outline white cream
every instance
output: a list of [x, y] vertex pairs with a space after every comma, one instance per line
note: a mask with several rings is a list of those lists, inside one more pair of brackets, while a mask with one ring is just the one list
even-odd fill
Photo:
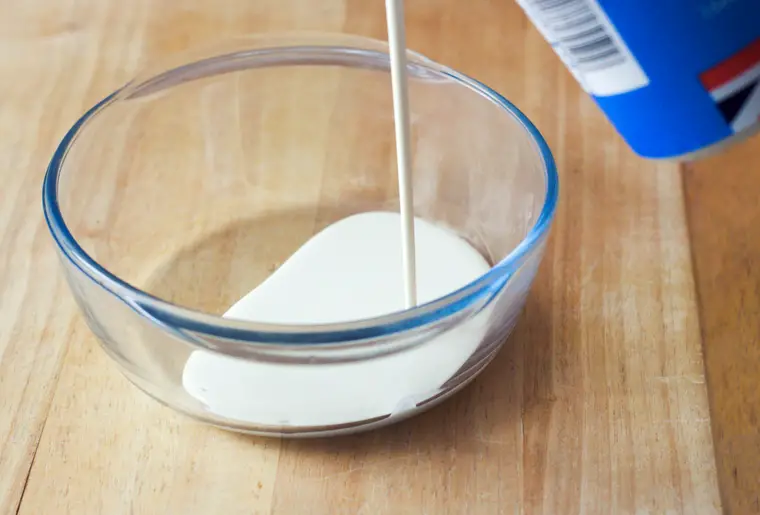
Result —
[[404, 11], [404, 0], [386, 0], [386, 13], [389, 44], [394, 120], [401, 226], [403, 275], [405, 290], [405, 307], [411, 308], [417, 305], [418, 297], [416, 279], [415, 256], [416, 252], [412, 170], [411, 130], [409, 108]]
[[[350, 423], [390, 414], [400, 414], [437, 393], [438, 389], [461, 368], [483, 339], [487, 316], [483, 313], [411, 350], [367, 362], [323, 365], [301, 365], [252, 362], [204, 351], [193, 351], [184, 368], [183, 381], [184, 388], [217, 416], [264, 425], [319, 426]], [[224, 316], [235, 319], [282, 324], [317, 324], [349, 321], [392, 313], [404, 309], [404, 286], [401, 257], [400, 218], [399, 213], [374, 212], [355, 215], [331, 225], [310, 239], [266, 280], [231, 307]], [[456, 234], [420, 219], [415, 219], [417, 286], [418, 302], [425, 303], [457, 290], [488, 271], [490, 265], [478, 252]]]

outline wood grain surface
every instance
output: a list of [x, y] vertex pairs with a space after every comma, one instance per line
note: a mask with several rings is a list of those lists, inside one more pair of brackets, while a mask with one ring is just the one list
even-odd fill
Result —
[[[701, 349], [700, 330], [679, 167], [643, 161], [630, 152], [513, 3], [505, 0], [407, 0], [408, 46], [483, 81], [513, 100], [542, 130], [554, 152], [561, 173], [562, 194], [552, 238], [522, 320], [502, 352], [477, 381], [453, 399], [423, 415], [389, 428], [353, 437], [309, 441], [269, 440], [226, 433], [191, 421], [150, 400], [121, 376], [87, 329], [65, 285], [40, 209], [40, 183], [49, 157], [65, 131], [86, 108], [130, 78], [142, 66], [188, 46], [238, 34], [285, 29], [341, 31], [385, 38], [383, 3], [354, 0], [169, 1], [101, 2], [94, 0], [6, 2], [0, 24], [0, 86], [3, 101], [0, 111], [0, 330], [0, 512], [29, 514], [52, 513], [348, 513], [707, 514], [721, 512]], [[744, 432], [729, 418], [740, 412], [757, 429], [757, 421], [729, 394], [733, 384], [728, 378], [713, 400], [728, 422], [716, 420], [722, 471], [734, 469], [735, 489], [722, 477], [727, 506], [745, 506], [729, 496], [751, 489], [757, 433]], [[726, 356], [711, 361], [711, 378], [721, 378], [732, 365], [741, 368], [745, 394], [754, 384], [747, 363], [728, 365]], [[703, 307], [721, 303], [721, 285], [699, 285]], [[704, 247], [714, 247], [715, 227], [692, 212], [693, 227], [706, 234]], [[701, 278], [718, 258], [694, 256]], [[729, 330], [717, 339], [751, 338]], [[734, 270], [741, 269], [737, 257], [727, 251]], [[729, 304], [720, 312], [730, 318]]]
[[712, 420], [721, 490], [727, 513], [736, 514], [760, 514], [760, 349], [760, 272], [760, 205], [758, 201], [758, 186], [760, 182], [760, 138], [754, 137], [720, 155], [689, 165], [683, 173], [698, 295], [700, 302], [700, 315], [711, 404]]

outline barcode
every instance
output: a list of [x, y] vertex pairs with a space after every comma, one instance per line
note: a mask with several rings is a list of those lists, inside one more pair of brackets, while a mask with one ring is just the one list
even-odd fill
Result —
[[600, 96], [618, 94], [648, 85], [648, 79], [636, 60], [629, 50], [596, 0], [518, 0], [526, 13], [587, 91]]

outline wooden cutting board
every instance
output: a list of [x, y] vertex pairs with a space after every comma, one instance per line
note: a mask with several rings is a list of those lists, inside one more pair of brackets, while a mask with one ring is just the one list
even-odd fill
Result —
[[760, 206], [757, 193], [760, 188], [760, 136], [755, 136], [724, 153], [687, 166], [683, 175], [694, 265], [700, 303], [700, 317], [711, 404], [712, 421], [721, 491], [726, 512], [734, 514], [760, 514], [760, 344]]
[[40, 182], [50, 155], [66, 129], [91, 104], [129, 79], [141, 66], [174, 51], [227, 36], [276, 29], [312, 29], [352, 32], [384, 39], [384, 4], [365, 0], [153, 1], [117, 2], [32, 0], [8, 6], [0, 20], [0, 93], [0, 175], [0, 509], [8, 513], [139, 513], [360, 513], [387, 514], [494, 513], [563, 514], [719, 513], [719, 498], [681, 176], [676, 164], [645, 162], [631, 153], [514, 4], [507, 0], [407, 0], [408, 46], [489, 84], [518, 105], [543, 132], [555, 154], [562, 180], [561, 202], [549, 247], [519, 327], [483, 376], [456, 397], [422, 416], [386, 429], [354, 437], [308, 441], [267, 440], [226, 433], [185, 419], [147, 398], [120, 375], [85, 326], [64, 283], [40, 210]]

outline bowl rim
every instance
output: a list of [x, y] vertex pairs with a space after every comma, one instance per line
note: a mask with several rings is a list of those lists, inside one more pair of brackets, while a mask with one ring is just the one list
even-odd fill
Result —
[[[416, 307], [370, 318], [337, 323], [289, 325], [228, 319], [169, 302], [135, 287], [104, 268], [79, 245], [67, 227], [58, 202], [58, 182], [68, 152], [86, 123], [119, 98], [120, 94], [134, 84], [129, 83], [107, 96], [84, 113], [67, 132], [54, 152], [46, 171], [42, 187], [43, 212], [51, 235], [63, 256], [89, 279], [142, 315], [163, 328], [198, 346], [215, 350], [231, 345], [295, 345], [307, 347], [314, 345], [338, 344], [342, 347], [372, 343], [367, 340], [401, 332], [411, 331], [462, 312], [479, 301], [486, 303], [498, 292], [534, 248], [545, 239], [556, 211], [559, 188], [556, 165], [548, 145], [537, 127], [513, 104], [487, 85], [409, 50], [409, 55], [417, 60], [416, 65], [425, 67], [479, 94], [513, 117], [525, 130], [543, 163], [546, 185], [545, 198], [539, 215], [528, 233], [512, 251], [483, 275], [455, 291]], [[387, 48], [387, 43], [370, 38], [348, 34], [337, 34], [340, 49], [369, 51], [355, 44], [361, 42]], [[295, 45], [280, 44], [266, 48], [270, 51], [283, 51]], [[200, 61], [194, 61], [159, 73], [163, 75]], [[332, 45], [316, 43], [305, 47], [324, 48]], [[234, 54], [214, 54], [213, 59], [223, 59]], [[208, 342], [207, 336], [217, 340]]]

